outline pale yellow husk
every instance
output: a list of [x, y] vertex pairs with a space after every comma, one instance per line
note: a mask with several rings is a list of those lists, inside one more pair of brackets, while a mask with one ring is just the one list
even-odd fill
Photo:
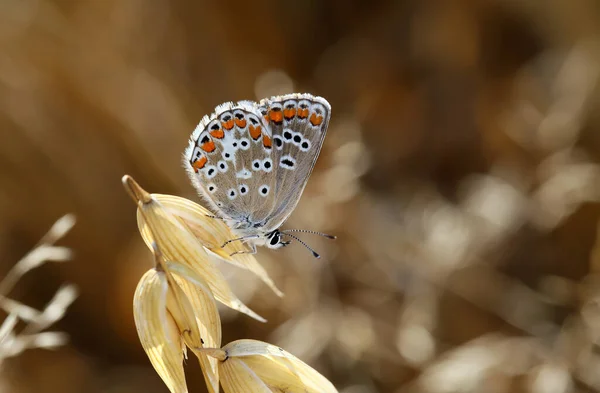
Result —
[[245, 363], [235, 358], [230, 358], [225, 361], [220, 363], [221, 380], [221, 384], [225, 393], [272, 393], [273, 391], [255, 374], [245, 364]]
[[[211, 347], [220, 346], [221, 340], [221, 325], [216, 303], [206, 283], [189, 268], [184, 265], [173, 262], [160, 263], [159, 269], [153, 269], [144, 275], [143, 280], [149, 280], [149, 285], [140, 283], [140, 289], [134, 298], [134, 311], [141, 341], [153, 364], [162, 377], [161, 370], [169, 365], [164, 362], [169, 362], [171, 369], [175, 367], [173, 358], [162, 358], [162, 364], [157, 354], [149, 349], [155, 347], [160, 341], [165, 339], [163, 334], [152, 334], [161, 326], [170, 326], [171, 342], [177, 341], [177, 345], [172, 348], [178, 348], [181, 355], [177, 364], [181, 367], [181, 359], [185, 350], [184, 343], [190, 348], [198, 358], [210, 393], [219, 393], [218, 360], [199, 351], [203, 344]], [[154, 320], [144, 320], [153, 315], [148, 315], [149, 307], [157, 307], [155, 314], [161, 317]], [[167, 267], [167, 271], [161, 271], [162, 267]], [[161, 294], [158, 299], [155, 294]], [[147, 311], [141, 315], [141, 310]]]
[[[220, 363], [220, 371], [231, 360], [236, 360], [236, 367], [230, 367], [231, 371], [226, 375], [221, 371], [222, 385], [229, 384], [233, 385], [243, 379], [247, 379], [248, 370], [252, 371], [252, 378], [257, 377], [267, 385], [273, 392], [284, 391], [290, 393], [337, 393], [336, 389], [328, 380], [315, 370], [291, 354], [276, 346], [256, 340], [237, 340], [221, 348], [227, 353], [228, 359]], [[246, 367], [238, 366], [240, 360]]]
[[241, 241], [232, 242], [223, 248], [220, 247], [227, 241], [239, 237], [235, 235], [223, 220], [211, 217], [213, 214], [202, 206], [187, 199], [171, 195], [157, 194], [151, 194], [153, 198], [164, 206], [168, 211], [181, 220], [198, 239], [200, 239], [204, 246], [224, 261], [253, 272], [279, 296], [283, 296], [283, 294], [276, 286], [263, 267], [259, 264], [254, 255], [246, 253], [242, 254], [230, 255], [236, 252], [245, 252], [249, 251], [248, 247]]
[[152, 269], [142, 277], [137, 287], [134, 297], [134, 318], [140, 341], [153, 366], [168, 388], [173, 393], [187, 393], [184, 371], [182, 364], [184, 354], [182, 341], [176, 323], [167, 311], [167, 298], [168, 284], [164, 274]]
[[166, 261], [179, 261], [191, 269], [208, 284], [216, 300], [231, 308], [246, 314], [264, 323], [265, 320], [249, 308], [235, 296], [223, 275], [211, 260], [200, 239], [196, 238], [190, 231], [187, 225], [171, 213], [151, 195], [144, 190], [129, 176], [124, 176], [123, 181], [126, 188], [138, 202], [137, 216], [139, 229], [148, 247], [152, 249], [154, 242], [158, 246]]
[[186, 294], [181, 288], [178, 283], [169, 272], [161, 273], [166, 276], [168, 284], [167, 299], [166, 305], [167, 310], [175, 322], [185, 344], [189, 347], [193, 348], [202, 346], [202, 342], [198, 326], [196, 322], [194, 310]]
[[202, 346], [213, 347], [219, 347], [221, 344], [221, 323], [216, 303], [207, 284], [194, 272], [189, 268], [183, 265], [171, 262], [166, 262], [167, 268], [171, 272], [181, 291], [185, 294], [186, 302], [190, 307], [192, 311], [192, 318], [195, 318], [194, 325], [199, 332], [199, 336], [202, 337], [203, 343], [191, 343], [190, 347], [199, 360], [210, 393], [218, 393], [219, 389], [218, 364], [218, 360], [197, 351], [196, 349]]

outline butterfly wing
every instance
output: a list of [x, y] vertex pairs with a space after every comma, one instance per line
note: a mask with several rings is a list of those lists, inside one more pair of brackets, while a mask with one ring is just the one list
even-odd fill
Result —
[[242, 101], [236, 104], [228, 102], [217, 107], [211, 116], [205, 116], [190, 137], [190, 142], [184, 153], [184, 165], [194, 185], [216, 214], [224, 218], [233, 220], [240, 226], [252, 226], [252, 212], [273, 204], [273, 195], [269, 191], [274, 178], [274, 163], [270, 157], [272, 149], [269, 126], [258, 110], [256, 102]]
[[290, 94], [263, 100], [259, 104], [259, 111], [267, 121], [270, 127], [273, 145], [271, 157], [275, 167], [275, 174], [273, 196], [274, 204], [270, 205], [266, 216], [255, 215], [256, 220], [263, 221], [266, 232], [279, 228], [294, 210], [300, 198], [316, 162], [323, 144], [328, 126], [331, 113], [331, 107], [325, 99], [307, 94]]
[[322, 147], [330, 116], [330, 105], [325, 99], [307, 94], [291, 94], [263, 100], [260, 104], [249, 101], [221, 104], [211, 116], [205, 116], [191, 136], [189, 145], [184, 154], [184, 164], [194, 185], [216, 214], [236, 222], [236, 227], [244, 229], [250, 228], [257, 233], [266, 233], [278, 228], [292, 212], [299, 200]]

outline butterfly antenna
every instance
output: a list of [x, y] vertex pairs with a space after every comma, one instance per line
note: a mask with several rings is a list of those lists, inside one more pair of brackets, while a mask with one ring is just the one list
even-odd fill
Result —
[[309, 250], [310, 250], [315, 258], [319, 259], [320, 257], [321, 256], [303, 241], [299, 238], [293, 235], [287, 233], [281, 232], [279, 233], [281, 233], [292, 238], [296, 240]]
[[334, 239], [338, 238], [336, 236], [327, 234], [320, 232], [310, 230], [296, 229], [290, 229], [288, 230], [284, 230], [280, 232], [286, 234], [289, 232], [297, 232], [313, 234], [321, 236], [330, 239]]

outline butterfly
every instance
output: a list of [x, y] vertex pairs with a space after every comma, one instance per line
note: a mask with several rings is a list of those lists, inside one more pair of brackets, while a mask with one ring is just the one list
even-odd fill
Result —
[[233, 241], [245, 241], [255, 254], [257, 245], [275, 249], [288, 245], [290, 241], [283, 240], [286, 236], [297, 240], [319, 258], [319, 254], [290, 232], [302, 232], [315, 234], [334, 239], [331, 235], [309, 230], [280, 230], [281, 226], [295, 209], [314, 167], [324, 141], [331, 114], [330, 104], [324, 98], [306, 94], [295, 93], [263, 99], [258, 103], [253, 101], [227, 102], [216, 107], [212, 115], [204, 117], [191, 135], [189, 144], [184, 153], [184, 165], [194, 186], [209, 205], [216, 218], [223, 219], [238, 237], [227, 241], [222, 247]]

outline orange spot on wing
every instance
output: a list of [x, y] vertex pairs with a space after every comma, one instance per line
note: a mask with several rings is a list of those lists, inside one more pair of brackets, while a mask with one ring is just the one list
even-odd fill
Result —
[[323, 120], [323, 117], [321, 116], [317, 116], [317, 115], [313, 113], [310, 118], [310, 121], [313, 126], [317, 126], [321, 124]]
[[302, 118], [303, 119], [308, 117], [308, 112], [309, 112], [308, 108], [302, 109], [301, 107], [297, 112], [298, 117]]
[[196, 173], [205, 166], [208, 160], [205, 156], [203, 156], [201, 157], [193, 163], [192, 162], [192, 167], [193, 167]]
[[282, 122], [283, 120], [283, 113], [280, 111], [273, 111], [273, 110], [269, 112], [269, 116], [270, 120], [276, 123]]
[[224, 131], [221, 129], [217, 130], [214, 130], [210, 132], [210, 135], [218, 139], [222, 139], [224, 136]]
[[261, 126], [256, 126], [250, 125], [249, 128], [249, 133], [253, 140], [257, 140], [260, 137], [261, 133]]
[[295, 115], [296, 113], [296, 109], [294, 108], [290, 108], [292, 109], [286, 109], [283, 111], [284, 117], [288, 120], [292, 119]]
[[216, 147], [215, 148], [215, 143], [212, 141], [210, 141], [203, 144], [202, 143], [201, 149], [209, 153], [214, 151]]
[[232, 129], [234, 125], [234, 121], [233, 120], [229, 120], [225, 122], [222, 122], [222, 126], [227, 130], [231, 130]]
[[266, 114], [265, 113], [264, 118], [268, 124], [269, 120], [270, 121], [268, 114]]
[[239, 127], [241, 128], [245, 128], [247, 123], [245, 119], [240, 119], [236, 118], [235, 120], [235, 124]]
[[272, 147], [272, 143], [271, 139], [268, 135], [264, 134], [263, 135], [263, 146], [266, 148], [270, 148]]

